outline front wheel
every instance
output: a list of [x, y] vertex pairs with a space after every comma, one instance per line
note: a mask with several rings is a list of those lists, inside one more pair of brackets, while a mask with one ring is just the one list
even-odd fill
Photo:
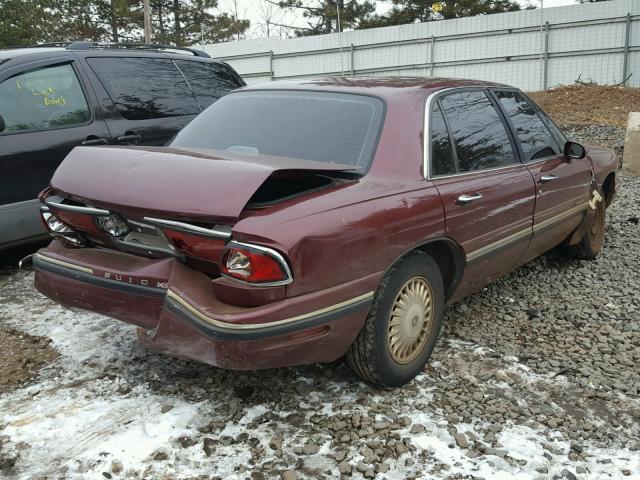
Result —
[[434, 348], [441, 328], [444, 304], [444, 286], [437, 264], [429, 255], [421, 252], [412, 252], [388, 271], [385, 275], [377, 291], [370, 311], [364, 326], [347, 353], [347, 360], [352, 369], [366, 382], [377, 385], [395, 387], [407, 383], [422, 371]]
[[606, 208], [605, 201], [603, 200], [597, 203], [596, 210], [588, 229], [578, 244], [569, 246], [565, 246], [564, 250], [569, 256], [580, 259], [591, 260], [595, 259], [602, 249], [604, 242], [604, 238], [606, 219]]

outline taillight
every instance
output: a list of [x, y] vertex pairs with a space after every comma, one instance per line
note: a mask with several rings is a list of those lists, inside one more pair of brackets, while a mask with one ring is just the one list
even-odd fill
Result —
[[176, 230], [163, 229], [163, 232], [167, 237], [179, 251], [189, 256], [217, 263], [220, 261], [222, 251], [224, 247], [224, 239], [214, 238], [198, 235]]
[[227, 247], [223, 256], [220, 269], [221, 273], [230, 277], [247, 282], [261, 284], [280, 285], [289, 284], [292, 280], [291, 273], [284, 258], [279, 253], [272, 249], [265, 247], [234, 242], [230, 242]]
[[74, 230], [59, 219], [44, 206], [41, 210], [41, 215], [44, 225], [52, 235], [74, 234]]
[[118, 238], [123, 236], [130, 232], [130, 228], [126, 221], [121, 217], [117, 214], [111, 213], [112, 214], [101, 216], [97, 216], [95, 220], [102, 230], [106, 232], [109, 236]]
[[73, 246], [82, 246], [84, 242], [84, 238], [71, 227], [62, 221], [51, 212], [46, 206], [41, 206], [41, 218], [44, 225], [52, 236], [61, 238]]

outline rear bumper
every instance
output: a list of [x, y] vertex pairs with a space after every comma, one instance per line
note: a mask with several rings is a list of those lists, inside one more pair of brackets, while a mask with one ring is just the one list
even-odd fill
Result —
[[48, 248], [39, 251], [34, 258], [36, 288], [45, 295], [66, 306], [80, 308], [107, 315], [142, 327], [139, 337], [145, 346], [177, 356], [191, 358], [225, 368], [240, 369], [268, 368], [308, 363], [333, 361], [344, 354], [364, 323], [379, 277], [374, 275], [337, 287], [256, 307], [240, 307], [223, 303], [216, 298], [209, 278], [173, 259], [150, 260], [114, 251], [91, 249], [67, 249], [54, 241]]

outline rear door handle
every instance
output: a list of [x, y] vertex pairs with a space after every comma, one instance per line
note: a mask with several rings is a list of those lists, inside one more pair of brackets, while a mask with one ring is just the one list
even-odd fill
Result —
[[119, 143], [126, 144], [135, 145], [139, 143], [142, 138], [140, 135], [131, 133], [132, 134], [126, 134], [122, 136], [117, 137], [116, 139]]
[[540, 178], [540, 183], [547, 183], [552, 181], [556, 179], [557, 177], [557, 176], [550, 174], [548, 175], [542, 175]]
[[464, 194], [459, 196], [457, 200], [458, 200], [458, 203], [462, 204], [466, 204], [482, 198], [482, 195], [478, 193], [471, 195]]
[[108, 140], [106, 138], [94, 137], [86, 137], [88, 138], [81, 142], [81, 145], [85, 146], [98, 145], [104, 145], [108, 144]]

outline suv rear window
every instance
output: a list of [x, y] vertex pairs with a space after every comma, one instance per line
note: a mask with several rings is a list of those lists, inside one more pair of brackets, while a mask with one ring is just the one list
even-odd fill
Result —
[[383, 100], [367, 96], [337, 93], [294, 91], [243, 91], [223, 97], [185, 127], [170, 145], [175, 147], [225, 149], [250, 155], [262, 154], [358, 166], [364, 169], [369, 165], [374, 150], [384, 111]]
[[183, 76], [170, 59], [142, 57], [102, 57], [98, 58], [88, 58], [87, 61], [100, 80], [118, 110], [123, 117], [130, 120], [137, 120], [195, 114], [199, 113], [198, 103]]
[[225, 65], [217, 63], [208, 63], [190, 60], [173, 60], [184, 75], [197, 98], [200, 108], [204, 109], [218, 99], [232, 90], [244, 85], [235, 72]]

